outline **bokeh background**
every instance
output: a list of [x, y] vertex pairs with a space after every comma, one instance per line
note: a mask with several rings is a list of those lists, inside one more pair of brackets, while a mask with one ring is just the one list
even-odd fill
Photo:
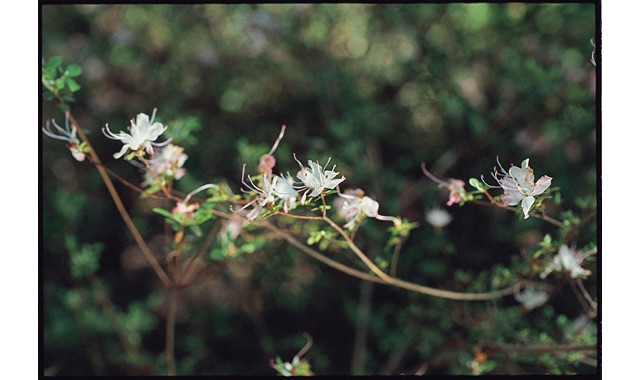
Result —
[[[546, 211], [555, 217], [573, 209], [576, 216], [597, 198], [596, 80], [590, 40], [597, 35], [594, 4], [477, 4], [63, 5], [41, 6], [42, 58], [61, 56], [65, 64], [74, 63], [85, 69], [71, 110], [105, 164], [131, 183], [142, 182], [138, 168], [111, 157], [120, 148], [99, 131], [107, 122], [112, 130], [124, 129], [133, 116], [158, 108], [158, 119], [166, 123], [188, 154], [187, 173], [175, 186], [187, 192], [204, 183], [225, 181], [237, 192], [243, 163], [253, 164], [270, 148], [283, 123], [288, 129], [276, 153], [278, 171], [295, 173], [297, 166], [291, 154], [323, 162], [330, 156], [350, 187], [359, 188], [381, 203], [381, 214], [397, 215], [420, 224], [404, 245], [398, 267], [398, 276], [417, 283], [459, 291], [484, 291], [509, 285], [519, 274], [532, 272], [520, 260], [547, 232], [555, 236], [555, 227], [534, 218], [522, 221], [513, 213], [475, 205], [445, 207], [447, 195], [420, 172], [422, 161], [440, 178], [489, 177], [498, 155], [505, 166], [529, 158], [537, 177], [547, 174], [561, 190], [561, 204], [549, 203]], [[483, 344], [534, 344], [575, 342], [576, 324], [584, 319], [581, 306], [569, 286], [559, 287], [547, 305], [526, 313], [512, 297], [488, 303], [468, 303], [438, 299], [356, 280], [325, 266], [276, 240], [255, 252], [216, 262], [200, 283], [182, 294], [178, 315], [176, 351], [178, 374], [276, 374], [267, 363], [277, 355], [288, 361], [305, 344], [304, 331], [315, 339], [307, 357], [316, 374], [387, 374], [414, 373], [428, 363], [427, 374], [473, 374], [469, 364]], [[94, 167], [74, 161], [62, 143], [42, 137], [42, 243], [41, 247], [43, 356], [45, 375], [163, 374], [165, 308], [162, 286], [138, 253]], [[72, 276], [68, 237], [72, 236], [81, 244], [101, 244], [102, 256], [96, 273], [137, 351], [133, 359], [124, 353], [109, 317], [88, 280]], [[495, 355], [483, 364], [489, 373], [595, 373], [596, 367], [579, 355]], [[154, 205], [123, 186], [119, 190], [144, 237], [160, 247], [164, 230], [162, 219], [150, 211]], [[362, 225], [356, 242], [371, 256], [388, 263], [393, 252], [386, 248], [388, 223], [371, 220]], [[425, 222], [425, 211], [443, 207], [454, 217], [449, 225], [439, 230]], [[574, 239], [578, 247], [597, 242], [597, 224], [593, 220]], [[43, 102], [41, 120], [65, 120], [60, 109]], [[581, 332], [591, 344], [598, 333], [592, 320]], [[586, 284], [594, 295], [597, 291], [597, 272]], [[350, 260], [330, 251], [337, 260]]]

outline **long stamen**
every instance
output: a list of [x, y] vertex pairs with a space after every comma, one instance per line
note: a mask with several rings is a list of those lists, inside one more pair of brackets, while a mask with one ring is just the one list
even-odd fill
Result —
[[[241, 178], [241, 182], [245, 187], [250, 188], [248, 184], [246, 184], [244, 180], [245, 174], [245, 172], [246, 164], [243, 164]], [[243, 190], [245, 189], [240, 189], [244, 192], [247, 192]]]
[[[106, 123], [104, 128], [101, 129], [104, 135], [108, 138], [115, 140], [120, 140], [108, 127], [108, 123]], [[105, 131], [106, 129], [106, 133]]]
[[298, 163], [301, 169], [303, 170], [305, 169], [303, 165], [301, 163], [297, 158], [294, 152], [293, 154], [294, 160]]
[[253, 189], [260, 194], [265, 194], [265, 192], [261, 189], [254, 183], [249, 175], [247, 175], [247, 179], [248, 179]]
[[163, 147], [167, 145], [172, 142], [172, 138], [169, 138], [165, 141], [160, 143], [152, 142], [150, 143], [153, 145], [157, 147]]
[[421, 166], [423, 173], [433, 181], [441, 185], [447, 186], [446, 185], [448, 184], [446, 182], [441, 180], [436, 177], [426, 169], [426, 167], [425, 163], [422, 163]]
[[55, 124], [55, 120], [51, 119], [54, 125], [64, 136], [56, 135], [51, 129], [49, 121], [46, 122], [46, 127], [43, 127], [42, 130], [46, 135], [52, 138], [65, 141], [70, 141], [70, 134], [66, 131], [62, 130], [60, 127]]
[[500, 168], [504, 174], [504, 175], [509, 176], [510, 176], [508, 172], [504, 169], [499, 161], [499, 156], [496, 157], [497, 161], [497, 162]]
[[68, 131], [72, 131], [72, 127], [70, 125], [70, 120], [69, 115], [70, 117], [70, 111], [66, 110], [68, 111], [65, 111], [65, 126]]
[[[485, 185], [486, 186], [490, 188], [501, 188], [501, 186], [489, 185], [484, 179], [484, 175], [481, 175], [481, 180]], [[497, 181], [497, 179], [494, 174], [494, 177]], [[493, 176], [493, 173], [492, 174]]]
[[[326, 171], [326, 168], [330, 162], [331, 158], [332, 157], [329, 157], [327, 162], [323, 168], [323, 171]], [[333, 168], [332, 170], [332, 172], [334, 168], [335, 170], [336, 165], [335, 164]]]
[[55, 121], [55, 119], [51, 119], [52, 123], [56, 129], [62, 133], [67, 136], [70, 136], [71, 134], [71, 130], [69, 129], [68, 120], [67, 118], [66, 123], [66, 129], [62, 129]]
[[206, 184], [199, 187], [191, 192], [185, 197], [184, 202], [186, 204], [192, 196], [199, 192], [209, 188], [218, 188], [218, 186], [214, 184]]
[[272, 155], [275, 151], [284, 135], [286, 129], [286, 125], [282, 125], [280, 133], [278, 137], [268, 154], [268, 155]]

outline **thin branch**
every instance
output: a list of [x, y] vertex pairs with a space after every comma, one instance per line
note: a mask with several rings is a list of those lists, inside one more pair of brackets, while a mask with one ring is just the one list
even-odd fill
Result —
[[144, 157], [140, 156], [139, 158], [151, 173], [157, 183], [160, 187], [165, 196], [170, 199], [172, 197], [170, 193], [164, 185], [158, 176], [149, 163]]
[[[112, 177], [124, 185], [135, 191], [139, 193], [145, 193], [144, 189], [131, 183], [120, 176], [105, 166], [101, 163], [94, 162], [95, 165], [99, 165], [104, 168], [107, 173]], [[157, 199], [166, 199], [166, 196], [161, 196], [154, 194], [146, 194], [147, 197]], [[172, 198], [180, 200], [174, 197]]]
[[395, 246], [390, 269], [390, 275], [393, 277], [397, 277], [397, 268], [399, 257], [400, 251], [402, 246], [406, 240], [408, 236], [402, 236], [400, 242]]
[[587, 301], [590, 305], [593, 310], [593, 311], [597, 313], [597, 302], [593, 300], [593, 299], [585, 288], [582, 280], [578, 278], [577, 283], [578, 287], [582, 293], [582, 294]]
[[167, 365], [167, 376], [176, 376], [175, 357], [174, 353], [175, 349], [175, 325], [177, 306], [177, 289], [173, 287], [169, 289], [168, 300], [168, 309], [166, 327], [165, 357]]
[[597, 352], [597, 345], [573, 345], [567, 344], [547, 345], [535, 345], [513, 344], [487, 344], [486, 349], [487, 351], [500, 352], [512, 352], [532, 354], [554, 353], [573, 352], [583, 351], [592, 352]]
[[326, 222], [343, 237], [351, 249], [360, 259], [365, 265], [383, 280], [388, 283], [394, 282], [390, 276], [385, 273], [370, 260], [355, 244], [351, 238], [347, 235], [345, 231], [329, 218], [324, 215], [322, 219]]
[[[494, 206], [499, 208], [504, 209], [517, 213], [517, 208], [511, 206], [501, 205], [496, 203], [483, 201], [479, 200], [471, 200], [470, 203], [486, 206]], [[544, 220], [561, 228], [566, 226], [562, 222], [558, 220], [548, 216], [545, 214], [533, 213], [528, 215], [532, 217], [538, 218]]]
[[390, 281], [386, 281], [377, 276], [372, 275], [355, 269], [331, 259], [302, 243], [283, 230], [266, 221], [253, 221], [253, 223], [271, 231], [278, 235], [292, 245], [314, 258], [332, 268], [356, 278], [382, 284], [393, 286], [423, 294], [446, 299], [466, 301], [484, 301], [496, 299], [513, 294], [514, 290], [513, 286], [491, 292], [481, 293], [464, 293], [438, 289], [420, 285], [394, 278], [388, 277]]
[[89, 141], [70, 112], [69, 113], [69, 119], [71, 123], [77, 127], [77, 136], [86, 144], [89, 149], [89, 154], [105, 184], [121, 216], [135, 240], [153, 269], [167, 289], [171, 286], [171, 281], [158, 262], [131, 219], [118, 194], [116, 189]]

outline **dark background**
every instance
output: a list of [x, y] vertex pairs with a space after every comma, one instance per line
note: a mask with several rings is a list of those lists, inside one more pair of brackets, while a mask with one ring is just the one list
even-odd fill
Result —
[[[114, 130], [124, 129], [130, 118], [158, 107], [158, 118], [168, 125], [197, 125], [190, 139], [179, 141], [187, 149], [186, 175], [176, 186], [187, 192], [204, 183], [226, 181], [237, 192], [242, 164], [255, 162], [268, 151], [283, 123], [288, 129], [276, 153], [278, 171], [297, 171], [292, 155], [324, 162], [329, 156], [346, 179], [345, 186], [361, 188], [381, 204], [381, 214], [396, 215], [421, 223], [403, 247], [398, 272], [400, 277], [421, 284], [459, 291], [484, 291], [505, 286], [524, 269], [518, 259], [548, 232], [555, 237], [556, 228], [542, 221], [483, 206], [446, 207], [446, 194], [420, 172], [422, 161], [440, 178], [489, 177], [499, 155], [504, 166], [529, 158], [537, 178], [546, 173], [561, 190], [562, 205], [549, 204], [546, 212], [556, 217], [567, 209], [580, 210], [583, 199], [595, 199], [597, 153], [594, 67], [590, 61], [596, 22], [594, 4], [565, 4], [239, 5], [58, 5], [41, 7], [42, 57], [58, 56], [85, 69], [71, 110], [105, 164], [132, 183], [142, 182], [137, 168], [111, 157], [120, 147], [99, 132], [106, 122]], [[382, 286], [370, 286], [330, 269], [281, 242], [273, 241], [261, 250], [217, 263], [209, 276], [181, 296], [177, 329], [178, 374], [276, 374], [267, 363], [277, 355], [288, 361], [304, 344], [303, 331], [315, 338], [308, 356], [315, 374], [413, 373], [426, 361], [429, 373], [468, 374], [474, 350], [482, 342], [535, 344], [576, 342], [566, 332], [582, 311], [569, 286], [561, 287], [546, 306], [525, 314], [511, 296], [493, 303], [467, 303], [437, 299]], [[57, 375], [164, 373], [164, 310], [161, 284], [138, 260], [132, 241], [94, 167], [74, 161], [62, 143], [42, 137], [42, 248], [40, 261], [43, 284], [44, 373]], [[104, 243], [98, 274], [125, 327], [140, 349], [136, 360], [126, 359], [109, 321], [87, 280], [72, 277], [65, 236], [75, 236], [81, 244]], [[493, 373], [593, 373], [596, 369], [570, 355], [524, 356], [495, 355]], [[163, 222], [138, 195], [123, 186], [119, 189], [145, 239], [161, 239]], [[388, 224], [370, 219], [363, 224], [356, 242], [369, 254], [389, 262], [391, 253], [385, 248]], [[424, 219], [425, 210], [445, 206], [454, 218], [443, 230], [435, 230]], [[575, 240], [578, 248], [597, 241], [597, 225], [592, 221]], [[41, 120], [65, 118], [55, 106], [44, 103]], [[595, 295], [597, 274], [586, 283]]]

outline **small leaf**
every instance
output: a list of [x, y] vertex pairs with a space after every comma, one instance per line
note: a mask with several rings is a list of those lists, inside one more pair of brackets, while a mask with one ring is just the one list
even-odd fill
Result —
[[194, 235], [198, 237], [201, 237], [202, 235], [202, 231], [199, 225], [190, 225], [189, 228]]
[[480, 191], [485, 191], [485, 186], [482, 182], [475, 178], [470, 178], [469, 180], [469, 184], [473, 187]]
[[53, 56], [55, 57], [50, 58], [47, 63], [48, 68], [52, 70], [60, 66], [62, 62], [62, 57], [58, 56]]
[[59, 78], [54, 81], [54, 87], [59, 91], [61, 91], [63, 89], [64, 89], [66, 82], [65, 78]]
[[77, 92], [81, 87], [74, 79], [70, 78], [66, 78], [66, 80], [65, 81], [67, 86], [71, 92]]
[[82, 74], [83, 70], [82, 69], [79, 65], [74, 64], [70, 64], [67, 68], [65, 74], [71, 77], [76, 77]]
[[173, 220], [174, 216], [170, 211], [160, 208], [156, 208], [158, 207], [154, 208], [153, 207], [152, 211], [164, 216]]

